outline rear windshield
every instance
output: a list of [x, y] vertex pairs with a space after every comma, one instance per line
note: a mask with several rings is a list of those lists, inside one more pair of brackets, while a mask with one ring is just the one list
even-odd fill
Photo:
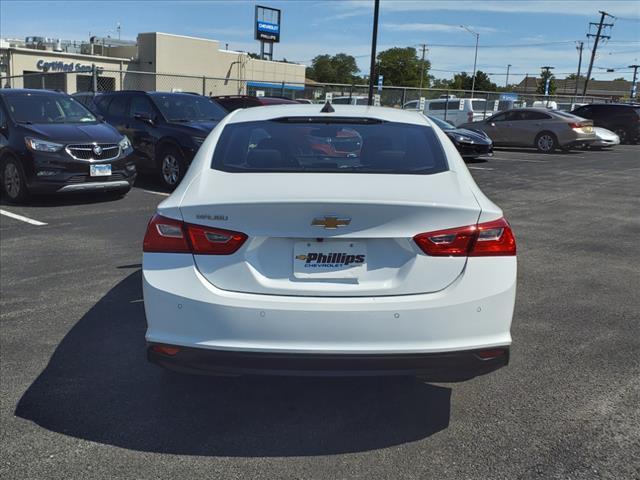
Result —
[[557, 110], [553, 112], [553, 113], [564, 118], [576, 121], [584, 120], [582, 118], [573, 114], [566, 112]]
[[220, 121], [227, 113], [221, 106], [204, 96], [185, 94], [156, 94], [151, 97], [162, 113], [168, 121], [182, 122], [197, 121]]
[[409, 124], [386, 122], [369, 119], [312, 118], [305, 117], [238, 123], [225, 126], [215, 150], [211, 168], [231, 172], [298, 172], [432, 174], [448, 170], [446, 159], [440, 143], [431, 127]]
[[484, 111], [486, 107], [486, 101], [484, 100], [472, 100], [472, 109], [475, 111]]

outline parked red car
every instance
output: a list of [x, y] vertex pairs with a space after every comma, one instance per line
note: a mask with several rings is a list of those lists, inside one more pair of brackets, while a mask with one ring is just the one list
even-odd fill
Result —
[[227, 96], [213, 96], [212, 99], [219, 104], [229, 112], [231, 112], [237, 109], [261, 106], [283, 104], [300, 104], [295, 100], [282, 97], [261, 97], [246, 95], [229, 95]]

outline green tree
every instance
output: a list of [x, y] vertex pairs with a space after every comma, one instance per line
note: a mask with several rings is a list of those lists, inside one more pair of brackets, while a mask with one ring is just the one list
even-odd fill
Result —
[[451, 81], [447, 79], [435, 79], [431, 82], [431, 86], [432, 88], [441, 89], [447, 89], [451, 88]]
[[348, 84], [352, 83], [358, 79], [357, 74], [359, 70], [355, 59], [353, 56], [342, 53], [339, 53], [333, 56], [325, 54], [316, 56], [312, 61], [312, 65], [306, 69], [306, 77], [319, 82], [330, 83], [343, 83]]
[[[466, 73], [466, 71], [458, 74], [455, 74], [453, 79], [450, 83], [450, 88], [465, 90], [471, 90], [473, 86], [473, 76]], [[491, 81], [489, 77], [485, 72], [479, 70], [476, 72], [475, 91], [497, 91], [498, 89], [497, 85]]]
[[423, 87], [428, 87], [431, 76], [427, 74], [431, 66], [430, 62], [426, 59], [424, 63], [418, 58], [416, 49], [412, 47], [399, 48], [398, 46], [381, 52], [377, 56], [377, 74], [384, 76], [384, 85], [405, 86], [418, 87], [420, 83], [420, 77], [422, 68], [424, 67]]
[[543, 69], [541, 73], [541, 79], [539, 80], [536, 92], [540, 94], [544, 94], [546, 85], [547, 79], [549, 79], [549, 95], [553, 95], [556, 90], [556, 86], [555, 77], [550, 70]]

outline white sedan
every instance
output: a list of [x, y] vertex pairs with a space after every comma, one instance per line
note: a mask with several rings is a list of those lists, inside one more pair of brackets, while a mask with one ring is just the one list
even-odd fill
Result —
[[415, 375], [434, 381], [464, 380], [505, 366], [509, 360], [510, 332], [516, 289], [516, 248], [514, 235], [501, 210], [481, 192], [449, 138], [421, 114], [388, 108], [350, 106], [288, 105], [236, 110], [221, 121], [204, 142], [180, 185], [159, 207], [148, 225], [143, 248], [143, 282], [149, 361], [182, 372], [222, 374], [351, 375]]

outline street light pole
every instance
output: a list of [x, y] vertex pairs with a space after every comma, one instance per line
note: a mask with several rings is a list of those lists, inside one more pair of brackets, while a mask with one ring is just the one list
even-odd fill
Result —
[[468, 27], [464, 25], [460, 25], [461, 28], [463, 28], [476, 37], [475, 51], [474, 62], [472, 82], [472, 89], [471, 96], [473, 97], [474, 96], [476, 76], [477, 57], [478, 51], [479, 37], [479, 33], [476, 32], [472, 30]]
[[633, 65], [628, 66], [628, 68], [633, 68], [634, 70], [631, 91], [630, 96], [630, 100], [633, 101], [634, 97], [635, 97], [637, 92], [636, 88], [636, 81], [638, 68], [640, 68], [640, 65], [635, 64]]
[[374, 0], [374, 7], [373, 30], [372, 37], [371, 58], [370, 69], [369, 82], [368, 101], [368, 105], [371, 106], [373, 102], [373, 96], [375, 76], [376, 51], [377, 39], [378, 22], [379, 10], [379, 0]]
[[513, 65], [509, 64], [507, 66], [506, 79], [505, 84], [505, 88], [508, 88], [508, 84], [509, 76], [510, 67]]

